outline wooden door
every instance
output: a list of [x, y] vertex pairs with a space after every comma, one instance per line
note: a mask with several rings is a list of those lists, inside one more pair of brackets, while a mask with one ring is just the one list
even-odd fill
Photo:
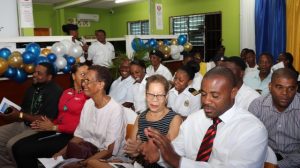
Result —
[[51, 35], [50, 28], [34, 28], [34, 36], [50, 36]]

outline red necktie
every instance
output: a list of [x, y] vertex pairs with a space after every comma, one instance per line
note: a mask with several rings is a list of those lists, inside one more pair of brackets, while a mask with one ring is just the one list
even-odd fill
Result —
[[204, 137], [200, 146], [196, 160], [197, 161], [203, 161], [207, 162], [209, 160], [213, 145], [214, 139], [216, 135], [217, 130], [217, 126], [222, 120], [218, 118], [214, 118], [216, 119], [213, 119], [213, 125], [210, 126], [207, 131]]

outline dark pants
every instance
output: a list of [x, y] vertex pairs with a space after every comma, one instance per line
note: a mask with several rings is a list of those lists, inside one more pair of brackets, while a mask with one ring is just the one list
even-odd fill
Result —
[[38, 167], [37, 162], [37, 158], [47, 158], [51, 157], [65, 146], [73, 136], [74, 135], [67, 134], [63, 134], [63, 133], [53, 137], [44, 139], [39, 139], [50, 135], [52, 135], [56, 133], [54, 132], [41, 132], [39, 133], [38, 133], [20, 140], [13, 145], [12, 149], [15, 160], [17, 164], [18, 168], [36, 168]]

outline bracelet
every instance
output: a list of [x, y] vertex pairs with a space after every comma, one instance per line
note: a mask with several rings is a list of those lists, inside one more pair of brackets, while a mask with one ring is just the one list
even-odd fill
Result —
[[23, 119], [23, 112], [20, 112], [19, 114], [19, 118], [22, 119]]
[[52, 127], [52, 131], [57, 131], [57, 125], [55, 125]]

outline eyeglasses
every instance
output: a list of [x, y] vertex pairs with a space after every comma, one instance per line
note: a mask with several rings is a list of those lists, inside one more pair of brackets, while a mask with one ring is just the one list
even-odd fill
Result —
[[154, 94], [150, 93], [146, 93], [146, 97], [149, 99], [153, 99], [152, 100], [155, 98], [158, 100], [163, 100], [164, 99], [166, 95]]
[[100, 82], [98, 80], [92, 81], [91, 81], [88, 79], [83, 79], [82, 78], [81, 83], [87, 84], [87, 85], [94, 82]]

